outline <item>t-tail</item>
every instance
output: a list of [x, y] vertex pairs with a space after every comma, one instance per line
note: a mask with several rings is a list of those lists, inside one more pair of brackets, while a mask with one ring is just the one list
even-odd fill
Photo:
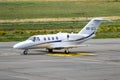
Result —
[[104, 20], [103, 18], [96, 18], [92, 19], [81, 31], [77, 34], [87, 35], [91, 35], [94, 34], [94, 36], [99, 26]]

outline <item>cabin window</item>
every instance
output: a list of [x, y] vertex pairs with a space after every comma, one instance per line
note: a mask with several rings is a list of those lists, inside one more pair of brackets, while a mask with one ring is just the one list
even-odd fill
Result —
[[52, 37], [52, 40], [54, 40], [54, 37]]
[[45, 42], [46, 40], [46, 38], [44, 37]]
[[69, 35], [67, 35], [67, 38], [69, 38]]
[[58, 37], [55, 38], [58, 40]]
[[50, 37], [48, 37], [48, 40], [50, 40]]

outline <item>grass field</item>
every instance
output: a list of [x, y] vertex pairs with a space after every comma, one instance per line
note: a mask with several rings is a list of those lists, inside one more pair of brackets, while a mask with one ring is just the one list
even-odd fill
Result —
[[[1, 26], [3, 27], [0, 27], [0, 34], [1, 38], [0, 41], [19, 41], [24, 40], [33, 35], [42, 34], [51, 34], [61, 32], [70, 32], [68, 33], [72, 32], [76, 33], [80, 31], [88, 22], [89, 21], [82, 21], [76, 22], [77, 21], [73, 22], [45, 22], [29, 23], [4, 23], [0, 25]], [[104, 22], [100, 27], [98, 30], [97, 35], [95, 38], [120, 38], [120, 21], [118, 20], [119, 21], [111, 22]]]
[[65, 0], [61, 1], [54, 1], [56, 0], [50, 1], [42, 1], [38, 0], [34, 1], [30, 0], [32, 1], [13, 1], [15, 0], [9, 1], [11, 0], [4, 1], [0, 0], [0, 39], [1, 37], [0, 41], [19, 41], [24, 40], [30, 36], [32, 35], [39, 34], [43, 34], [56, 33], [60, 31], [65, 32], [77, 32], [88, 23], [88, 20], [86, 19], [93, 17], [107, 17], [105, 18], [115, 20], [112, 22], [107, 22], [103, 23], [98, 31], [96, 38], [120, 38], [120, 3], [119, 1], [111, 0], [101, 0], [97, 1], [93, 0], [92, 1], [88, 0], [82, 1], [78, 0], [74, 1], [69, 1]]
[[73, 2], [72, 1], [70, 2], [66, 1], [68, 2], [63, 1], [65, 2], [0, 2], [0, 19], [22, 19], [39, 18], [51, 18], [68, 17], [88, 17], [109, 16], [119, 16], [120, 14], [120, 3], [118, 2], [89, 2], [91, 1], [87, 2], [81, 2], [77, 1]]

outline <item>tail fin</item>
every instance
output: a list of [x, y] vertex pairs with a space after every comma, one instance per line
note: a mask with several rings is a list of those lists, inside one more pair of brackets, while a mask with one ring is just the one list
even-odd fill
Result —
[[102, 22], [104, 19], [102, 18], [96, 18], [92, 19], [81, 31], [77, 34], [87, 34], [96, 33], [97, 30], [99, 26]]

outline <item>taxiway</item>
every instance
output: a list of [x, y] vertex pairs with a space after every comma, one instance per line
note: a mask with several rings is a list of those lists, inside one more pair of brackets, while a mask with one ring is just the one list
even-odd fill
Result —
[[[45, 49], [35, 50], [30, 50], [30, 54], [28, 55], [21, 55], [22, 51], [23, 50], [17, 50], [12, 48], [12, 46], [17, 42], [0, 42], [0, 80], [120, 80], [120, 39], [93, 39], [88, 41], [84, 44], [90, 45], [87, 47], [83, 47], [72, 49], [71, 48], [70, 52], [77, 52], [94, 54], [96, 55], [92, 56], [74, 56], [68, 57], [50, 56], [44, 54], [48, 54], [47, 53]], [[62, 50], [58, 51], [54, 51], [59, 53], [61, 52], [65, 52]]]

